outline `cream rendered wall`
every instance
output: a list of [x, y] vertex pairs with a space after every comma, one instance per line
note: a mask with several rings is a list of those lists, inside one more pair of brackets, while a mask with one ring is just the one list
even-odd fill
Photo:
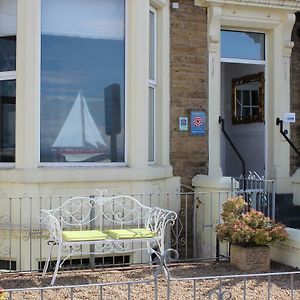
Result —
[[[87, 188], [106, 186], [120, 187], [118, 191], [134, 191], [138, 182], [139, 191], [149, 189], [149, 184], [161, 185], [160, 189], [164, 191], [168, 189], [168, 179], [172, 182], [172, 168], [169, 163], [169, 21], [169, 0], [155, 0], [150, 3], [157, 8], [158, 14], [158, 97], [157, 119], [158, 127], [156, 139], [156, 146], [157, 160], [155, 165], [148, 165], [148, 106], [149, 40], [148, 36], [149, 26], [149, 0], [127, 0], [126, 31], [126, 163], [119, 165], [96, 165], [88, 164], [80, 166], [59, 166], [59, 164], [39, 164], [39, 122], [40, 84], [41, 0], [18, 0], [17, 7], [17, 80], [16, 131], [16, 162], [14, 168], [6, 169], [0, 169], [0, 189], [7, 195], [35, 194], [33, 195], [49, 194], [60, 185], [76, 192], [76, 187]], [[139, 186], [144, 183], [143, 187]]]
[[[33, 244], [29, 245], [29, 240], [20, 236], [27, 235], [29, 227], [33, 230], [39, 228], [39, 212], [41, 207], [49, 207], [49, 195], [60, 195], [64, 198], [69, 196], [95, 194], [95, 189], [107, 189], [110, 194], [122, 193], [127, 194], [138, 193], [142, 194], [157, 193], [177, 193], [180, 188], [180, 178], [172, 176], [172, 168], [169, 162], [169, 107], [170, 103], [169, 84], [169, 0], [126, 0], [126, 137], [126, 162], [122, 164], [101, 165], [97, 164], [83, 164], [79, 166], [61, 166], [57, 164], [39, 164], [39, 157], [40, 81], [41, 0], [17, 0], [17, 85], [16, 92], [17, 96], [16, 105], [16, 162], [14, 167], [6, 169], [0, 168], [0, 198], [1, 206], [0, 217], [3, 224], [13, 224], [19, 234], [12, 233], [12, 240], [6, 239], [1, 239], [0, 259], [17, 259], [17, 268], [28, 269], [31, 263], [35, 264], [40, 255], [38, 249], [38, 240], [33, 240]], [[150, 4], [157, 9], [158, 30], [157, 35], [157, 74], [158, 78], [157, 95], [157, 111], [156, 160], [155, 164], [148, 164], [148, 100], [149, 68], [149, 10]], [[172, 209], [179, 211], [180, 200], [178, 196], [172, 198], [156, 200], [151, 200], [151, 205]], [[1, 250], [14, 248], [12, 252], [7, 254], [3, 257]], [[150, 204], [149, 195], [141, 200], [146, 205]], [[44, 198], [35, 197], [29, 198], [26, 196], [48, 196]], [[34, 252], [29, 259], [30, 246]], [[47, 254], [43, 247], [42, 258]]]

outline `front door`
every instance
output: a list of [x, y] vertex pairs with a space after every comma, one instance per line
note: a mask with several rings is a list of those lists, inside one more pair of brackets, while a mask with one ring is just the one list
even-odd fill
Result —
[[[235, 146], [237, 150], [245, 162], [246, 176], [251, 172], [256, 173], [260, 176], [265, 176], [266, 147], [265, 138], [266, 134], [265, 129], [265, 107], [266, 103], [265, 90], [265, 34], [254, 32], [248, 32], [228, 30], [221, 30], [221, 114], [225, 121], [225, 130]], [[233, 148], [222, 133], [221, 140], [221, 159], [223, 175], [237, 177], [242, 175], [242, 164]]]

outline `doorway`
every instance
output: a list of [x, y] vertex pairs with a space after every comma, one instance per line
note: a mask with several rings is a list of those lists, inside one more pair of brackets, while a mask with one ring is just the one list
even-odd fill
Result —
[[[260, 177], [265, 176], [266, 148], [266, 136], [265, 113], [266, 100], [265, 93], [265, 35], [261, 33], [222, 30], [221, 39], [221, 115], [225, 122], [225, 130], [241, 156], [245, 160], [246, 177], [250, 172], [255, 173]], [[223, 176], [238, 177], [242, 175], [242, 164], [240, 160], [230, 144], [223, 134], [221, 136], [221, 163]]]

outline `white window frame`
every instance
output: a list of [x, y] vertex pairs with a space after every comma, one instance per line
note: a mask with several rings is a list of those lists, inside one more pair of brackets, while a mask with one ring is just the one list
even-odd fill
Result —
[[[128, 126], [128, 120], [127, 116], [128, 112], [127, 101], [127, 95], [128, 75], [127, 73], [128, 67], [128, 20], [127, 15], [128, 17], [128, 1], [124, 0], [124, 27], [125, 25], [124, 34], [124, 45], [125, 43], [124, 50], [124, 78], [125, 76], [124, 83], [125, 86], [124, 91], [124, 115], [125, 113], [124, 120], [124, 132], [125, 136], [124, 141], [124, 162], [72, 162], [41, 162], [41, 142], [40, 133], [41, 135], [40, 124], [41, 120], [40, 117], [41, 113], [40, 109], [41, 97], [39, 100], [39, 128], [38, 151], [38, 167], [56, 168], [57, 167], [113, 167], [111, 168], [118, 167], [124, 167], [128, 166], [128, 134], [127, 130]], [[42, 33], [42, 29], [40, 25], [40, 37]], [[40, 61], [40, 71], [41, 69], [41, 59]], [[40, 44], [40, 53], [41, 51], [41, 42]], [[42, 12], [40, 9], [40, 15]], [[41, 73], [40, 78], [41, 80]]]
[[[153, 95], [154, 93], [153, 102], [153, 111], [154, 115], [153, 124], [153, 143], [152, 147], [153, 151], [153, 160], [149, 160], [149, 152], [148, 155], [148, 164], [152, 165], [155, 164], [156, 158], [156, 111], [157, 79], [157, 11], [153, 6], [149, 6], [149, 15], [150, 17], [150, 12], [153, 13], [154, 17], [154, 29], [153, 27], [154, 33], [154, 64], [153, 68], [154, 72], [154, 79], [150, 79], [150, 58], [149, 61], [149, 86], [148, 91], [153, 88]], [[150, 43], [149, 45], [149, 59], [150, 57]], [[149, 137], [150, 131], [150, 127], [148, 131], [148, 135]], [[150, 107], [150, 103], [148, 102], [148, 107]], [[148, 152], [149, 150], [150, 146], [148, 144]], [[148, 100], [149, 102], [150, 100], [150, 96]], [[148, 142], [149, 142], [149, 138], [148, 137]], [[150, 32], [149, 30], [149, 34], [150, 36]], [[148, 116], [150, 117], [150, 113]], [[149, 22], [150, 24], [150, 19]]]

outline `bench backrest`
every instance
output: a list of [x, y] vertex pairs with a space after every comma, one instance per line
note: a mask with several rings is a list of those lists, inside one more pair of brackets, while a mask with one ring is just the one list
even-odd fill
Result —
[[49, 230], [54, 239], [61, 239], [61, 230], [68, 230], [104, 229], [113, 228], [129, 228], [133, 227], [146, 228], [157, 233], [160, 236], [164, 234], [167, 224], [174, 223], [177, 217], [175, 212], [155, 207], [151, 208], [142, 204], [136, 199], [130, 196], [124, 195], [120, 195], [108, 197], [101, 193], [97, 196], [91, 197], [74, 197], [67, 200], [62, 205], [55, 209], [42, 211], [42, 219]]
[[133, 226], [138, 227], [145, 227], [152, 208], [143, 205], [133, 197], [124, 195], [120, 196], [108, 197], [101, 195], [94, 197], [73, 197], [64, 202], [61, 206], [51, 210], [43, 211], [45, 218], [48, 212], [48, 214], [55, 217], [59, 222], [62, 229], [76, 229], [73, 227], [77, 227], [81, 229], [97, 228], [101, 229], [111, 227], [116, 227], [120, 228]]

